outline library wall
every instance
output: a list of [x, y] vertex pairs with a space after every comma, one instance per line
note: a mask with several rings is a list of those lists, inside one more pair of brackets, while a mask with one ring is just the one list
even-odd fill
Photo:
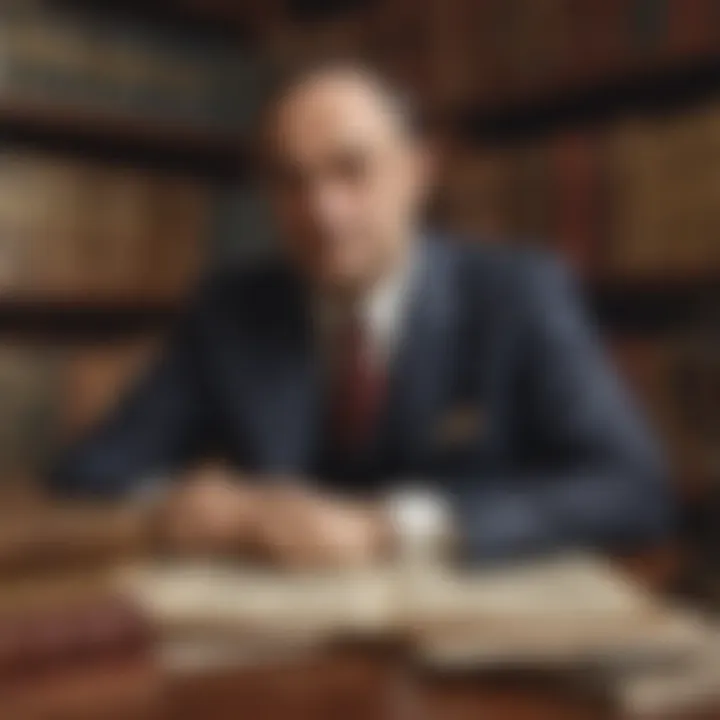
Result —
[[665, 445], [679, 483], [694, 494], [719, 476], [715, 448], [720, 435], [720, 339], [717, 322], [720, 306], [720, 5], [710, 0], [389, 0], [360, 4], [354, 10], [309, 23], [276, 25], [266, 33], [265, 49], [275, 63], [294, 65], [328, 55], [363, 57], [412, 90], [423, 105], [443, 152], [443, 172], [433, 210], [433, 220], [467, 241], [539, 246], [558, 253], [575, 269], [606, 337], [609, 353]]
[[[236, 168], [228, 160], [237, 157], [261, 89], [262, 65], [231, 37], [136, 14], [46, 0], [7, 0], [0, 4], [0, 320], [0, 483], [13, 489], [42, 474], [61, 445], [85, 431], [111, 409], [118, 396], [146, 366], [195, 283], [222, 244], [217, 233], [230, 231], [218, 219]], [[233, 251], [242, 255], [242, 237], [235, 240]], [[229, 195], [244, 198], [240, 185]]]
[[717, 336], [720, 291], [720, 5], [712, 0], [391, 0], [343, 2], [343, 11], [317, 13], [318, 3], [274, 0], [261, 4], [213, 3], [195, 17], [179, 10], [204, 3], [152, 3], [119, 14], [107, 3], [7, 0], [0, 4], [0, 382], [10, 399], [0, 411], [0, 478], [33, 475], [58, 443], [89, 426], [143, 366], [181, 308], [183, 299], [208, 263], [244, 262], [274, 247], [273, 228], [265, 207], [246, 181], [252, 116], [272, 70], [331, 55], [366, 58], [417, 94], [443, 152], [443, 168], [432, 219], [467, 241], [541, 245], [559, 253], [576, 269], [615, 361], [668, 447], [678, 479], [694, 489], [719, 474], [712, 447], [720, 435], [720, 340]]

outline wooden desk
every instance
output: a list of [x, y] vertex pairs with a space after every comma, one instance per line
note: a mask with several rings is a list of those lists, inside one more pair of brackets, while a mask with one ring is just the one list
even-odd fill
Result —
[[[570, 686], [556, 678], [535, 675], [483, 674], [447, 675], [415, 669], [404, 654], [369, 648], [343, 648], [275, 665], [195, 674], [164, 674], [151, 663], [138, 661], [121, 666], [103, 668], [34, 681], [7, 693], [0, 689], [0, 717], [9, 720], [236, 720], [240, 717], [267, 720], [521, 720], [609, 720], [623, 717], [601, 693], [588, 687]], [[684, 711], [665, 720], [720, 720], [720, 705], [690, 714]]]
[[[240, 717], [303, 720], [602, 720], [621, 717], [603, 692], [548, 676], [488, 673], [444, 674], [419, 667], [402, 647], [355, 646], [335, 647], [271, 664], [193, 674], [165, 672], [148, 657], [125, 658], [124, 662], [45, 676], [20, 678], [17, 682], [0, 684], [0, 720], [236, 720]], [[660, 553], [624, 564], [657, 588], [667, 583], [678, 563], [674, 553]], [[720, 719], [720, 705], [693, 716], [684, 713], [670, 720]]]
[[417, 673], [401, 658], [381, 657], [373, 652], [339, 652], [270, 667], [186, 675], [164, 676], [150, 665], [99, 669], [78, 674], [69, 673], [19, 688], [2, 697], [0, 717], [12, 720], [235, 720], [241, 716], [266, 720], [421, 720], [467, 720], [481, 718], [504, 720], [592, 720], [609, 717], [602, 701], [532, 679], [515, 682], [505, 679], [442, 677]]

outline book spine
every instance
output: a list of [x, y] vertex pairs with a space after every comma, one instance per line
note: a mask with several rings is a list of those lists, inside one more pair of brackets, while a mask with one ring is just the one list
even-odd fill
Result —
[[556, 241], [560, 252], [581, 275], [589, 275], [597, 266], [600, 250], [599, 234], [600, 230], [600, 215], [597, 211], [600, 192], [599, 164], [597, 160], [596, 145], [591, 134], [569, 133], [560, 137], [553, 149], [554, 162], [556, 206]]
[[[4, 612], [0, 618], [0, 686], [49, 673], [80, 667], [92, 667], [99, 663], [146, 654], [152, 644], [152, 634], [149, 624], [136, 608], [120, 597], [108, 596], [75, 601], [71, 603], [47, 602], [46, 607], [22, 611]], [[39, 583], [38, 591], [42, 592], [44, 587]]]

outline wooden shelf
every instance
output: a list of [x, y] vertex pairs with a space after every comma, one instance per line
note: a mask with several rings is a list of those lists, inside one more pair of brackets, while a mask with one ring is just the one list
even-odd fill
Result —
[[160, 330], [169, 325], [181, 311], [182, 303], [169, 300], [130, 299], [125, 297], [113, 298], [40, 298], [36, 299], [0, 297], [0, 335], [8, 336], [37, 337], [44, 339], [109, 338], [117, 336], [136, 335]]
[[720, 277], [685, 277], [597, 278], [586, 283], [588, 304], [604, 328], [615, 334], [661, 334], [691, 328], [697, 323], [705, 323], [720, 319]]
[[633, 113], [656, 115], [670, 113], [720, 95], [720, 53], [681, 60], [669, 61], [661, 65], [587, 82], [580, 86], [564, 87], [538, 95], [500, 105], [487, 104], [450, 113], [450, 118], [442, 123], [480, 142], [501, 144], [520, 142], [560, 130], [605, 123], [617, 117]]
[[126, 0], [122, 3], [118, 3], [113, 0], [65, 0], [66, 3], [77, 6], [85, 10], [106, 15], [131, 15], [167, 27], [173, 27], [181, 30], [217, 34], [236, 41], [250, 41], [258, 9], [255, 0]]
[[26, 98], [0, 97], [0, 137], [40, 144], [60, 149], [87, 152], [136, 162], [167, 166], [181, 170], [222, 175], [238, 175], [242, 170], [245, 158], [245, 145], [239, 136], [179, 123], [145, 118], [88, 107], [62, 105]]
[[[258, 32], [271, 23], [281, 18], [286, 21], [311, 22], [333, 17], [337, 17], [372, 5], [373, 0], [284, 0], [259, 3], [255, 0], [125, 0], [124, 7], [144, 16], [154, 16], [167, 22], [201, 22], [210, 30], [224, 29], [238, 34], [247, 42], [255, 41]], [[97, 6], [97, 0], [84, 0]], [[104, 0], [107, 6], [111, 0]]]
[[[588, 306], [603, 328], [612, 334], [655, 335], [691, 328], [694, 324], [720, 319], [720, 277], [648, 278], [603, 278], [588, 280], [585, 284], [585, 293]], [[59, 338], [88, 337], [109, 337], [155, 331], [167, 326], [182, 312], [183, 303], [179, 301], [119, 296], [118, 297], [46, 298], [0, 297], [0, 334]]]

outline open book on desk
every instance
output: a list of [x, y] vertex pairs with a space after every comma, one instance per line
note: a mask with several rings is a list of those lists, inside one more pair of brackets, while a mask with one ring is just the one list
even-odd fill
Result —
[[481, 573], [472, 578], [448, 575], [439, 582], [429, 581], [423, 593], [416, 631], [420, 655], [425, 662], [437, 667], [453, 669], [483, 665], [516, 665], [582, 663], [594, 665], [607, 663], [629, 665], [690, 657], [702, 643], [706, 627], [701, 619], [669, 604], [599, 558], [578, 558]]
[[139, 603], [166, 635], [237, 637], [238, 642], [265, 637], [322, 642], [336, 637], [399, 638], [409, 642], [426, 662], [442, 666], [613, 661], [690, 653], [702, 637], [702, 625], [669, 607], [601, 561], [590, 557], [573, 557], [470, 572], [441, 567], [389, 568], [320, 574], [290, 574], [217, 564], [166, 564], [139, 566], [125, 570], [119, 577], [120, 586]]

